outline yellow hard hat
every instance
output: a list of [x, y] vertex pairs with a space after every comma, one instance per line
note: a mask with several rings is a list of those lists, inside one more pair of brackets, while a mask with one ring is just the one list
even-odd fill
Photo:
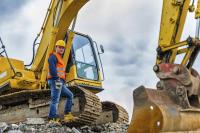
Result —
[[57, 41], [55, 46], [60, 46], [65, 47], [65, 42], [63, 40], [59, 40]]

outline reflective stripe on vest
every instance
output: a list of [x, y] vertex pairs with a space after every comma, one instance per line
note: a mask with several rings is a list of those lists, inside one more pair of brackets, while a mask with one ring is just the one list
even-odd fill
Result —
[[61, 70], [65, 71], [65, 69], [63, 68], [57, 68], [57, 70]]
[[[57, 76], [60, 78], [64, 79], [64, 81], [66, 76], [65, 73], [64, 63], [62, 57], [58, 54], [54, 52], [49, 55], [51, 56], [51, 54], [54, 54], [56, 56], [57, 60], [56, 68], [57, 72]], [[48, 71], [48, 79], [52, 78], [52, 77], [49, 70]]]

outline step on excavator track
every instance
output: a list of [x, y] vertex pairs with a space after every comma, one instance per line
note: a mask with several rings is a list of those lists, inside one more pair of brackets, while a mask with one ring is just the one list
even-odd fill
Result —
[[79, 114], [77, 115], [74, 112], [75, 116], [77, 116], [79, 116], [78, 117], [74, 123], [73, 121], [73, 124], [78, 125], [89, 125], [94, 123], [100, 115], [102, 108], [100, 100], [96, 95], [89, 91], [81, 87], [77, 87], [80, 89], [71, 89], [73, 93], [78, 96], [80, 100], [79, 104], [80, 108], [80, 110], [77, 114]]
[[98, 119], [96, 123], [100, 124], [109, 123], [107, 122], [122, 123], [126, 123], [126, 125], [129, 121], [128, 118], [128, 114], [126, 110], [121, 106], [115, 103], [109, 101], [105, 101], [103, 102], [102, 103], [102, 111], [101, 115]]
[[[17, 92], [10, 94], [0, 96], [0, 106], [1, 104], [0, 113], [0, 122], [14, 123], [21, 122], [26, 120], [26, 118], [37, 117], [47, 117], [49, 111], [50, 95], [50, 90], [22, 90], [24, 91]], [[85, 89], [78, 86], [69, 87], [69, 89], [73, 92], [74, 96], [74, 104], [72, 108], [72, 112], [75, 116], [77, 119], [71, 124], [76, 125], [89, 125], [94, 123], [100, 115], [102, 108], [101, 103], [98, 97], [89, 91]], [[63, 117], [63, 113], [65, 101], [65, 98], [62, 98], [59, 104], [59, 111], [58, 111], [60, 116]]]

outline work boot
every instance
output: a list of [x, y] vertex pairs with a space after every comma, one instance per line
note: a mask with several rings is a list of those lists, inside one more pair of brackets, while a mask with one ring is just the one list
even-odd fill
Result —
[[65, 114], [64, 117], [63, 121], [66, 122], [71, 122], [75, 120], [75, 118], [70, 111], [69, 113]]
[[50, 118], [48, 125], [48, 126], [52, 127], [57, 126], [61, 126], [60, 119], [58, 118]]

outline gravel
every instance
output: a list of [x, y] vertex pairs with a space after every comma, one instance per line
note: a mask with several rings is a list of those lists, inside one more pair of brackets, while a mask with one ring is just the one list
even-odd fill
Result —
[[88, 126], [88, 125], [80, 127], [68, 127], [65, 125], [60, 126], [62, 125], [49, 126], [48, 121], [42, 118], [28, 118], [26, 122], [14, 124], [8, 124], [4, 122], [0, 122], [0, 133], [126, 133], [128, 128], [128, 124], [109, 123], [98, 125], [94, 125]]

